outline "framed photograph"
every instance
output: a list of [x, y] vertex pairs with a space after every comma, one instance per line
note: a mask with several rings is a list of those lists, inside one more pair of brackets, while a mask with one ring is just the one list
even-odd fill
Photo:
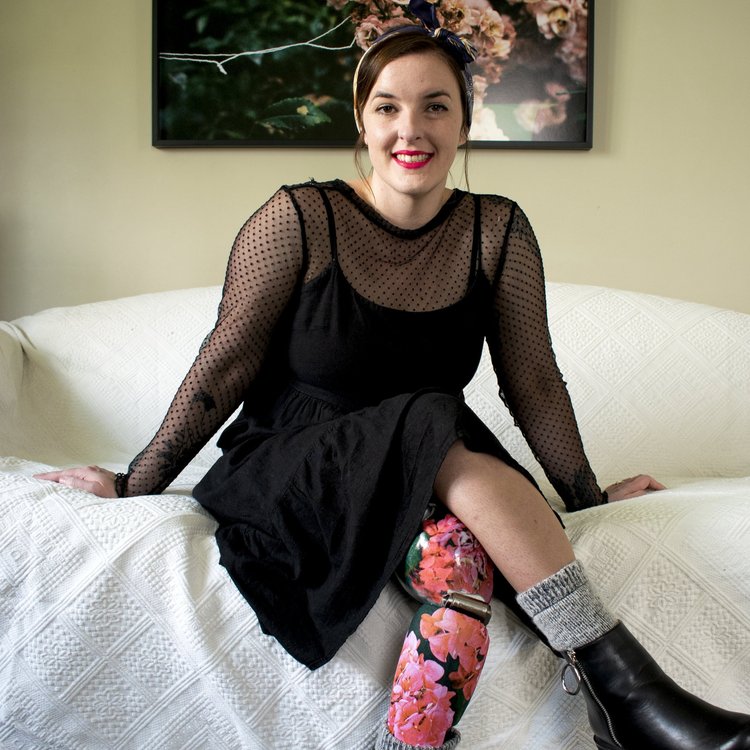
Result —
[[[352, 76], [360, 55], [382, 31], [397, 25], [417, 22], [409, 13], [405, 0], [153, 0], [153, 145], [160, 148], [213, 147], [352, 147], [357, 137], [351, 102]], [[435, 6], [442, 25], [467, 39], [478, 52], [473, 68], [475, 95], [471, 140], [472, 148], [510, 148], [589, 149], [592, 145], [594, 0], [435, 0]]]

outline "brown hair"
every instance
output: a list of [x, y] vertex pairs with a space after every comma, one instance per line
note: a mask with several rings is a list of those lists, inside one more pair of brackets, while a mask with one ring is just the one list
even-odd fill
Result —
[[[355, 72], [353, 104], [357, 123], [363, 123], [363, 109], [378, 78], [387, 65], [397, 59], [406, 55], [430, 53], [436, 54], [448, 65], [458, 84], [461, 95], [462, 109], [462, 131], [468, 140], [469, 122], [470, 114], [467, 110], [466, 80], [462, 68], [455, 58], [435, 39], [426, 35], [415, 33], [393, 33], [377, 42], [365, 52]], [[366, 176], [362, 164], [362, 152], [366, 147], [363, 128], [361, 126], [354, 150], [354, 161], [357, 172], [362, 179], [366, 181]], [[464, 145], [464, 180], [468, 190], [468, 158], [469, 150], [467, 141]]]

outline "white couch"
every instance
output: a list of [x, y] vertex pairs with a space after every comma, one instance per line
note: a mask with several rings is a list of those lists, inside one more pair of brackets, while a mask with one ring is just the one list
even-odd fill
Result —
[[[118, 470], [148, 441], [214, 317], [220, 290], [206, 287], [46, 311], [0, 325], [0, 557], [0, 747], [66, 750], [111, 748], [141, 750], [363, 750], [371, 747], [376, 725], [384, 713], [392, 670], [413, 606], [394, 585], [386, 589], [368, 618], [331, 663], [314, 673], [301, 666], [259, 630], [255, 617], [218, 564], [213, 521], [190, 496], [190, 489], [217, 453], [211, 444], [165, 495], [109, 501], [31, 478], [41, 468], [91, 462]], [[699, 695], [734, 710], [750, 708], [750, 316], [685, 302], [601, 288], [549, 284], [550, 318], [559, 363], [568, 381], [590, 458], [603, 484], [644, 470], [669, 483], [668, 491], [563, 517], [579, 554], [604, 597], [675, 678]], [[490, 629], [493, 646], [477, 692], [461, 726], [466, 750], [580, 750], [593, 747], [581, 700], [558, 689], [559, 662], [497, 603]], [[498, 399], [492, 372], [486, 358], [466, 395], [468, 401], [541, 481], [540, 471]]]

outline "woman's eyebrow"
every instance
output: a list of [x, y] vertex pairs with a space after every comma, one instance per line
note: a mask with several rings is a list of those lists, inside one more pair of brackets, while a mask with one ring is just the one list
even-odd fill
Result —
[[443, 97], [451, 98], [450, 92], [443, 90], [438, 90], [431, 92], [424, 95], [424, 99], [429, 99]]
[[[452, 98], [449, 92], [444, 90], [435, 90], [437, 91], [429, 92], [423, 95], [423, 99], [432, 99], [442, 97]], [[397, 95], [386, 91], [377, 91], [373, 93], [372, 98], [398, 99]]]

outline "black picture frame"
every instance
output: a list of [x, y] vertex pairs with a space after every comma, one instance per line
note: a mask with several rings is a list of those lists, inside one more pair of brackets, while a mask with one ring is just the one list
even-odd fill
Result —
[[[353, 39], [377, 32], [377, 24], [361, 15], [372, 5], [354, 0], [226, 0], [153, 0], [153, 72], [152, 145], [158, 148], [257, 147], [352, 147], [357, 137], [351, 105], [351, 75], [362, 50]], [[480, 58], [472, 66], [480, 108], [475, 113], [471, 139], [471, 149], [591, 149], [593, 126], [594, 0], [572, 0], [546, 10], [544, 16], [532, 14], [533, 3], [487, 0], [487, 9], [470, 20], [490, 23], [490, 33], [480, 33], [480, 26], [472, 26], [471, 42], [479, 40]], [[386, 0], [377, 4], [398, 13], [402, 5]], [[381, 26], [398, 23], [398, 19], [381, 19]], [[452, 0], [454, 10], [461, 0]]]

